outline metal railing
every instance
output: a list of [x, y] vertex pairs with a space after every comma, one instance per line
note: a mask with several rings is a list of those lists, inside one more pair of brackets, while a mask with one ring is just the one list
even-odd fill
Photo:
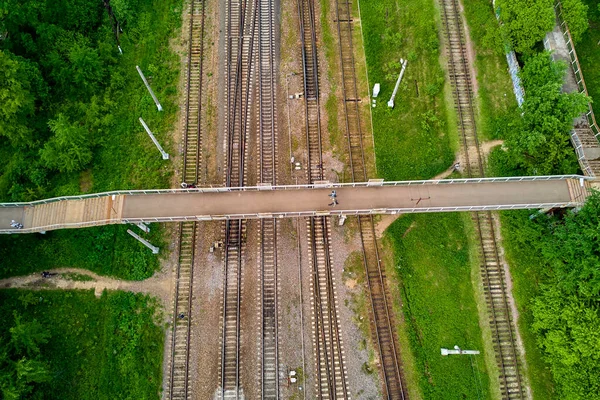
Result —
[[[574, 46], [571, 34], [567, 24], [563, 17], [563, 9], [560, 1], [556, 0], [555, 3], [556, 17], [568, 49], [572, 67], [574, 72], [580, 94], [583, 93], [587, 96], [589, 95], [587, 89], [578, 58]], [[588, 111], [585, 113], [590, 127], [597, 138], [600, 134], [600, 130], [596, 122], [591, 102], [588, 102]]]
[[340, 183], [334, 183], [325, 181], [312, 184], [278, 185], [269, 185], [238, 187], [211, 187], [187, 189], [162, 189], [140, 190], [123, 190], [82, 195], [66, 196], [59, 197], [28, 202], [0, 203], [0, 208], [15, 207], [23, 207], [39, 205], [68, 200], [82, 200], [110, 196], [127, 195], [176, 194], [205, 193], [216, 193], [246, 191], [288, 190], [359, 187], [398, 186], [421, 185], [432, 185], [485, 183], [529, 181], [540, 181], [574, 179], [593, 179], [595, 178], [572, 174], [568, 175], [529, 176], [507, 177], [467, 178], [431, 180], [391, 181], [373, 180], [366, 182]]

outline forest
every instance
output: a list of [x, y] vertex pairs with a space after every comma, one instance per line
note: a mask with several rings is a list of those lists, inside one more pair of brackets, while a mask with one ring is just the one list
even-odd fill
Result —
[[[32, 1], [0, 0], [0, 63], [5, 79], [0, 80], [0, 98], [3, 104], [0, 117], [0, 201], [28, 201], [51, 197], [112, 190], [168, 187], [173, 171], [171, 161], [164, 161], [138, 122], [139, 116], [143, 117], [167, 151], [172, 151], [172, 133], [175, 126], [179, 61], [168, 41], [176, 35], [181, 22], [181, 1], [113, 0], [110, 4], [114, 17], [110, 17], [103, 1], [71, 0], [57, 2], [48, 0]], [[0, 265], [3, 275], [20, 274], [56, 267], [75, 266], [129, 279], [142, 279], [151, 275], [158, 267], [158, 260], [127, 235], [125, 226], [93, 228], [84, 232], [69, 231], [17, 237], [0, 236]], [[143, 70], [164, 108], [163, 112], [158, 111], [135, 69], [136, 64]], [[160, 241], [160, 226], [155, 226], [152, 235]], [[115, 30], [115, 20], [121, 29]]]

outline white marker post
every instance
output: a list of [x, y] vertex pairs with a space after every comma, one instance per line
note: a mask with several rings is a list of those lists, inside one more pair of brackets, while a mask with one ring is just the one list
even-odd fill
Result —
[[128, 229], [127, 232], [128, 233], [143, 244], [150, 249], [151, 249], [153, 254], [158, 254], [159, 252], [159, 248], [153, 245], [132, 231]]
[[396, 95], [401, 81], [407, 65], [407, 60], [400, 59], [402, 60], [400, 60], [402, 67], [402, 68], [398, 78], [392, 95], [390, 100], [389, 100], [387, 104], [389, 108], [394, 108], [394, 100]]
[[163, 111], [163, 109], [157, 98], [148, 83], [143, 73], [139, 67], [140, 66], [136, 66], [136, 68], [145, 85], [147, 89], [151, 95], [159, 111]]
[[139, 120], [154, 143], [162, 155], [163, 160], [165, 160], [169, 159], [169, 154], [165, 152], [155, 137], [146, 124], [144, 120], [140, 117]]
[[442, 356], [453, 355], [476, 355], [480, 354], [480, 352], [475, 350], [464, 350], [460, 349], [457, 345], [455, 345], [453, 350], [449, 349], [441, 348], [441, 354]]

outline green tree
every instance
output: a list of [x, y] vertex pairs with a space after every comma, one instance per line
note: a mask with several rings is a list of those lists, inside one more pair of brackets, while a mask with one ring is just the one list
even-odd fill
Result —
[[39, 398], [39, 396], [35, 396], [36, 383], [48, 382], [51, 378], [48, 364], [42, 359], [40, 345], [47, 343], [50, 336], [47, 330], [35, 319], [30, 322], [23, 322], [22, 317], [14, 312], [14, 326], [9, 329], [11, 335], [9, 343], [0, 343], [0, 392], [3, 398], [9, 400], [27, 399], [32, 397]]
[[597, 311], [598, 301], [591, 307], [576, 296], [569, 296], [553, 285], [547, 285], [542, 288], [541, 295], [536, 298], [532, 307], [534, 318], [533, 330], [538, 336], [538, 344], [543, 349], [546, 361], [550, 364], [552, 373], [558, 389], [559, 399], [574, 400], [595, 400], [600, 399], [600, 318]]
[[562, 0], [561, 2], [564, 14], [563, 15], [564, 19], [567, 23], [573, 39], [576, 43], [580, 41], [583, 34], [589, 28], [588, 15], [588, 6], [580, 0]]
[[566, 65], [553, 62], [549, 53], [541, 53], [527, 59], [521, 74], [522, 81], [525, 89], [526, 95], [522, 108], [522, 118], [512, 122], [513, 126], [508, 132], [505, 144], [513, 160], [524, 169], [527, 173], [540, 175], [558, 173], [573, 172], [577, 167], [573, 151], [569, 141], [569, 134], [575, 117], [579, 116], [587, 107], [588, 98], [580, 93], [567, 94], [561, 92]]
[[57, 118], [48, 122], [50, 128], [54, 135], [44, 146], [40, 153], [41, 158], [44, 164], [49, 168], [58, 170], [62, 172], [72, 172], [81, 170], [92, 160], [92, 148], [93, 144], [88, 134], [88, 129], [84, 126], [78, 123], [71, 123], [66, 115], [62, 114], [58, 114]]
[[547, 32], [552, 30], [555, 21], [554, 6], [554, 0], [497, 0], [497, 4], [500, 10], [500, 16], [503, 22], [502, 31], [511, 44], [514, 50], [520, 53], [529, 53], [536, 43], [542, 40]]
[[33, 94], [30, 90], [30, 83], [23, 74], [23, 70], [17, 57], [12, 56], [10, 53], [0, 50], [0, 87], [0, 130], [0, 134], [10, 139], [13, 144], [29, 144], [32, 140], [32, 131], [27, 125], [27, 120], [34, 114], [35, 106], [35, 98]]

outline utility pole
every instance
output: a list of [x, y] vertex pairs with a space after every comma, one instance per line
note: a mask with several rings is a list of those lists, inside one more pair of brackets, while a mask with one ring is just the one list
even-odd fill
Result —
[[140, 66], [136, 66], [136, 68], [145, 85], [147, 89], [151, 95], [159, 111], [163, 111], [163, 109], [157, 98], [148, 83], [143, 73], [139, 67]]
[[153, 254], [158, 254], [159, 252], [159, 248], [153, 245], [132, 231], [128, 229], [127, 232], [128, 233], [133, 237], [139, 241], [143, 244], [150, 249], [151, 249]]
[[140, 117], [139, 120], [154, 143], [162, 155], [163, 160], [165, 160], [169, 159], [169, 154], [165, 152], [155, 137], [146, 124], [144, 120]]
[[394, 100], [396, 96], [398, 89], [407, 65], [407, 60], [405, 60], [401, 59], [400, 62], [402, 66], [402, 68], [398, 78], [392, 95], [390, 99], [387, 104], [389, 108], [394, 108]]

